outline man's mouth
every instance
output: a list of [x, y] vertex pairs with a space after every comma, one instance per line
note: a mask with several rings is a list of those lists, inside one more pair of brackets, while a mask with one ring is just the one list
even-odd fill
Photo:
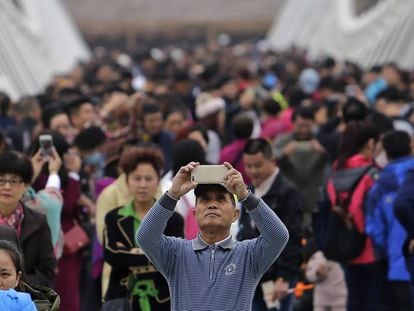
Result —
[[219, 214], [212, 212], [210, 212], [206, 214], [206, 217], [219, 217]]

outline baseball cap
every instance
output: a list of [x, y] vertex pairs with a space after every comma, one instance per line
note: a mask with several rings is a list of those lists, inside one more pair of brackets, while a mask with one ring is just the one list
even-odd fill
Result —
[[226, 187], [222, 184], [200, 184], [194, 189], [194, 193], [197, 198], [205, 192], [210, 190], [214, 190], [224, 192], [230, 193], [233, 197], [236, 204], [237, 206], [238, 199], [236, 195], [228, 191]]

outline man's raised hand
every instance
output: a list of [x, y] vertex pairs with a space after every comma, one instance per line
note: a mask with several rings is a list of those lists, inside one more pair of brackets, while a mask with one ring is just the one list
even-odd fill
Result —
[[181, 196], [185, 194], [192, 189], [194, 189], [198, 186], [196, 182], [191, 181], [191, 172], [195, 167], [199, 165], [199, 162], [191, 162], [186, 165], [180, 168], [180, 169], [174, 177], [172, 181], [172, 185], [168, 192], [169, 195], [177, 200], [181, 198]]
[[228, 171], [226, 175], [225, 184], [226, 188], [232, 193], [234, 194], [241, 200], [245, 199], [248, 196], [249, 192], [245, 184], [242, 176], [240, 172], [233, 168], [231, 164], [227, 162], [224, 162], [224, 165], [227, 167]]

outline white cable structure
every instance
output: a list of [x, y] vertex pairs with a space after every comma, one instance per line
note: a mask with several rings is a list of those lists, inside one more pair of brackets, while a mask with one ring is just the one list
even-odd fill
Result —
[[6, 0], [0, 2], [0, 91], [6, 91], [14, 100], [24, 95], [36, 94], [42, 91], [55, 73], [67, 72], [80, 60], [87, 60], [90, 56], [90, 52], [73, 23], [69, 15], [60, 0], [24, 0], [16, 1]]
[[329, 55], [341, 60], [351, 60], [366, 68], [375, 64], [393, 61], [407, 69], [414, 69], [414, 0], [382, 0], [360, 15], [355, 15], [354, 0], [288, 0], [268, 34], [268, 39], [275, 50], [284, 50], [294, 45], [307, 49], [311, 58]]

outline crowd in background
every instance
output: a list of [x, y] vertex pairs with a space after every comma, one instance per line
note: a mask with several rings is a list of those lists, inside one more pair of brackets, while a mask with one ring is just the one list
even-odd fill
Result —
[[[410, 267], [406, 262], [414, 251], [414, 226], [412, 192], [414, 161], [411, 156], [414, 119], [414, 74], [391, 63], [384, 63], [365, 70], [350, 62], [340, 62], [328, 56], [314, 61], [307, 59], [306, 51], [294, 48], [284, 52], [271, 52], [263, 41], [232, 43], [222, 37], [207, 43], [179, 46], [172, 43], [133, 50], [95, 48], [91, 62], [79, 64], [68, 73], [56, 75], [41, 95], [24, 97], [13, 103], [6, 93], [0, 93], [0, 225], [8, 225], [16, 229], [24, 258], [27, 284], [52, 287], [60, 297], [60, 310], [100, 310], [101, 302], [130, 295], [136, 299], [136, 309], [144, 310], [168, 308], [168, 286], [152, 267], [136, 243], [134, 233], [151, 205], [171, 184], [171, 180], [180, 167], [191, 161], [207, 164], [220, 164], [227, 161], [240, 171], [252, 190], [274, 210], [289, 229], [290, 239], [287, 247], [265, 275], [255, 294], [254, 310], [271, 309], [269, 300], [263, 299], [269, 280], [283, 310], [309, 310], [327, 310], [412, 310]], [[333, 171], [343, 170], [356, 177], [355, 169], [367, 166], [376, 170], [364, 171], [350, 200], [350, 212], [359, 231], [368, 235], [357, 258], [339, 263], [328, 259], [318, 247], [316, 214], [319, 210], [323, 191], [333, 206], [339, 194], [331, 178]], [[193, 214], [195, 198], [191, 192], [180, 200], [167, 234], [193, 240], [198, 230]], [[257, 237], [257, 230], [244, 211], [233, 229], [233, 236], [240, 240]], [[39, 152], [39, 134], [53, 136], [54, 153], [43, 157]], [[312, 298], [309, 290], [301, 297], [294, 297], [286, 291], [302, 282], [315, 284]], [[71, 235], [85, 243], [69, 248], [68, 241], [74, 227], [87, 233]], [[31, 216], [37, 228], [24, 230], [25, 223]], [[140, 189], [141, 179], [146, 179], [145, 190]], [[12, 191], [25, 185], [16, 195]], [[8, 204], [14, 194], [18, 200]]]

